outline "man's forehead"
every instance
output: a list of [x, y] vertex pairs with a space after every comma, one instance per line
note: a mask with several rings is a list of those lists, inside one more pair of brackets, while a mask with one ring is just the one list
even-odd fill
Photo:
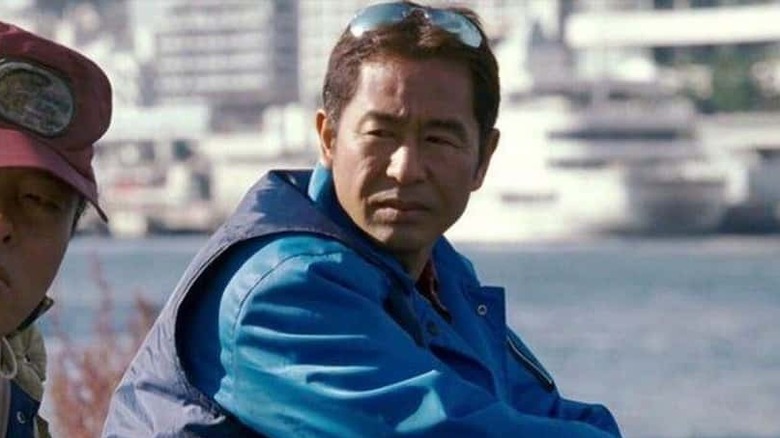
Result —
[[[439, 59], [418, 60], [398, 59], [393, 58], [373, 61], [362, 64], [355, 95], [352, 100], [360, 109], [364, 120], [396, 121], [401, 122], [411, 117], [422, 117], [438, 121], [446, 121], [448, 125], [459, 124], [465, 127], [477, 123], [473, 110], [472, 89], [469, 85], [470, 78], [466, 69], [459, 72], [455, 63]], [[455, 65], [455, 69], [450, 68]]]
[[469, 68], [462, 63], [444, 58], [435, 57], [429, 58], [413, 58], [394, 55], [385, 55], [370, 58], [363, 61], [360, 65], [358, 78], [379, 72], [392, 73], [399, 76], [406, 77], [425, 77], [435, 75], [441, 75], [457, 80], [470, 82], [471, 78]]
[[452, 106], [452, 110], [456, 110], [458, 106], [464, 105], [468, 108], [472, 106], [472, 94], [471, 79], [467, 69], [454, 63], [435, 59], [425, 60], [391, 59], [367, 62], [362, 64], [359, 72], [355, 94], [364, 100], [382, 97], [392, 97], [405, 101], [426, 100], [435, 103]]

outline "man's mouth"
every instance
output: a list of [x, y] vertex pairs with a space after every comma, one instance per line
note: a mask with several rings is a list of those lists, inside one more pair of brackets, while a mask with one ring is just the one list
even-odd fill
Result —
[[424, 204], [419, 202], [397, 199], [385, 199], [373, 204], [375, 214], [375, 218], [381, 222], [392, 223], [408, 223], [421, 221], [430, 209]]
[[379, 210], [384, 208], [397, 210], [403, 212], [426, 211], [427, 207], [423, 204], [418, 202], [413, 201], [409, 201], [397, 199], [386, 199], [375, 204]]

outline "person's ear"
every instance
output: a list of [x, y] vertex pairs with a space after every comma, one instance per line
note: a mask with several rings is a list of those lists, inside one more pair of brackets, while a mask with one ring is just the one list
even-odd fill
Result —
[[471, 190], [474, 191], [478, 190], [482, 186], [493, 155], [498, 145], [500, 133], [497, 129], [492, 129], [485, 142], [484, 149], [480, 152], [482, 153], [481, 160], [478, 164], [478, 166], [474, 174]]
[[319, 158], [320, 164], [327, 168], [330, 168], [332, 164], [333, 152], [335, 144], [335, 127], [331, 120], [323, 109], [318, 109], [316, 116], [316, 126], [319, 142]]

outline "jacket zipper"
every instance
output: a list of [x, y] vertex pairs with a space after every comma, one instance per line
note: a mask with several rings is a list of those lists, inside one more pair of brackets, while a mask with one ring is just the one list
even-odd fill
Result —
[[528, 371], [536, 377], [547, 391], [550, 392], [555, 389], [555, 384], [552, 378], [533, 361], [523, 353], [519, 347], [513, 341], [510, 336], [507, 336], [507, 342], [512, 352], [514, 355]]

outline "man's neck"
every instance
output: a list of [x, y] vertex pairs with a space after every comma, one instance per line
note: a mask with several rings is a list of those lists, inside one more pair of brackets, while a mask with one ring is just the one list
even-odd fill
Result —
[[393, 252], [392, 254], [400, 263], [410, 278], [416, 281], [418, 280], [426, 265], [432, 256], [431, 247], [423, 251], [409, 252]]

